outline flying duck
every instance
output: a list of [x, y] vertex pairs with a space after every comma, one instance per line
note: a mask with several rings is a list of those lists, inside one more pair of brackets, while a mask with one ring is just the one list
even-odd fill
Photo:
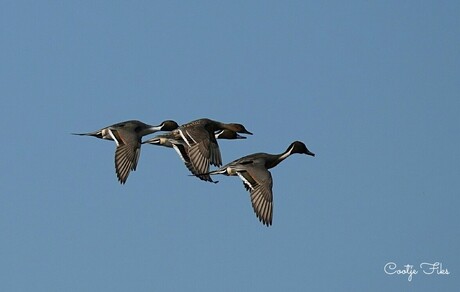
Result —
[[138, 160], [140, 155], [141, 139], [143, 136], [160, 131], [171, 131], [178, 128], [178, 124], [174, 121], [169, 120], [163, 121], [159, 126], [154, 126], [146, 124], [137, 120], [129, 120], [112, 125], [90, 133], [73, 133], [74, 135], [87, 136], [93, 136], [102, 139], [115, 141], [116, 145], [115, 158], [115, 167], [118, 180], [121, 184], [125, 183], [131, 170], [135, 171], [137, 166]]
[[[158, 145], [174, 149], [192, 174], [205, 181], [214, 182], [211, 178], [209, 174], [202, 174], [196, 170], [192, 164], [188, 153], [189, 149], [188, 145], [181, 139], [178, 140], [174, 139], [174, 134], [172, 132], [164, 134], [158, 135], [141, 143], [146, 144]], [[246, 137], [240, 135], [236, 132], [230, 130], [224, 129], [226, 130], [220, 130], [214, 133], [214, 137], [217, 139], [226, 139], [230, 140], [235, 139], [246, 139]]]
[[[200, 178], [205, 180], [212, 181], [205, 175], [209, 170], [210, 163], [211, 164], [218, 167], [222, 165], [222, 158], [216, 138], [216, 132], [221, 135], [228, 135], [232, 133], [226, 132], [225, 134], [218, 132], [221, 130], [230, 130], [236, 134], [241, 133], [252, 135], [242, 124], [230, 123], [227, 124], [204, 118], [190, 122], [179, 127], [171, 132], [167, 143], [171, 143], [177, 146], [176, 150], [184, 161], [191, 172], [195, 174]], [[187, 161], [184, 157], [185, 151], [188, 158]], [[154, 145], [159, 143], [150, 143]]]
[[273, 209], [273, 200], [272, 187], [273, 183], [271, 174], [268, 169], [275, 167], [282, 161], [292, 154], [296, 153], [314, 156], [316, 155], [307, 149], [305, 144], [299, 141], [295, 141], [288, 147], [286, 151], [280, 154], [255, 153], [236, 160], [216, 170], [206, 173], [210, 175], [219, 174], [230, 176], [234, 176], [238, 175], [243, 182], [245, 187], [250, 193], [252, 206], [256, 215], [263, 224], [267, 226], [272, 225]]

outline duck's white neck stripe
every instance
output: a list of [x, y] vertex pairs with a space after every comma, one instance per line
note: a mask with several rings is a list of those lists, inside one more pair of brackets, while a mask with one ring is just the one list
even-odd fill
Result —
[[286, 158], [291, 155], [294, 147], [292, 147], [289, 149], [279, 157], [280, 160], [284, 160]]
[[225, 130], [221, 130], [219, 131], [214, 134], [216, 139], [218, 139], [220, 135], [222, 135], [224, 131]]
[[150, 128], [149, 130], [153, 133], [157, 132], [162, 130], [163, 124], [159, 126], [155, 126], [151, 127]]

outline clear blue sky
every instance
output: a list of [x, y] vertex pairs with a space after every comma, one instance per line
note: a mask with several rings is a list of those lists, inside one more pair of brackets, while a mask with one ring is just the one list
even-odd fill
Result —
[[[334, 1], [315, 3], [308, 1], [134, 1], [2, 1], [0, 5], [0, 84], [2, 130], [0, 184], [0, 291], [453, 291], [460, 286], [459, 226], [460, 192], [460, 1]], [[220, 142], [224, 163], [254, 152], [282, 153], [293, 140], [303, 140], [317, 157], [294, 155], [274, 169], [274, 223], [269, 229], [258, 222], [251, 208], [249, 197], [238, 177], [222, 177], [215, 186], [191, 177], [173, 150], [147, 145], [143, 147], [137, 172], [132, 172], [125, 186], [117, 182], [113, 165], [114, 143], [93, 138], [73, 136], [69, 133], [92, 131], [120, 121], [138, 119], [155, 125], [168, 118], [183, 123], [202, 117], [244, 124], [254, 135], [245, 140]], [[421, 270], [410, 283], [404, 275], [386, 275], [383, 265], [393, 261], [399, 266], [439, 261], [451, 275], [424, 275]]]

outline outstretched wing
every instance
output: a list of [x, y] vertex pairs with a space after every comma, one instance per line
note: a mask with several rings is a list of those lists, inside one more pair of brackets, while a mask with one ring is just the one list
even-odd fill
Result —
[[[190, 154], [190, 149], [187, 145], [181, 144], [173, 144], [173, 147], [176, 151], [184, 163], [187, 168], [192, 174], [205, 181], [214, 182], [209, 174], [205, 173], [208, 171], [199, 171], [191, 161]], [[204, 164], [200, 167], [208, 169], [209, 168], [208, 164]]]
[[222, 161], [220, 152], [219, 147], [213, 133], [211, 133], [203, 127], [186, 127], [178, 130], [182, 138], [187, 146], [187, 151], [191, 162], [195, 170], [199, 173], [205, 173], [209, 172], [209, 168], [210, 164], [218, 167], [222, 165]]
[[118, 142], [115, 153], [115, 167], [117, 176], [120, 183], [124, 184], [128, 177], [131, 170], [136, 170], [140, 154], [140, 150], [141, 142], [135, 133], [129, 131], [119, 130], [117, 131], [111, 131], [117, 139], [114, 141]]
[[252, 165], [249, 164], [244, 167], [244, 170], [236, 172], [242, 180], [246, 188], [250, 193], [252, 206], [256, 215], [262, 223], [268, 226], [272, 225], [273, 211], [273, 200], [272, 189], [273, 183], [271, 173], [261, 165], [252, 164]]

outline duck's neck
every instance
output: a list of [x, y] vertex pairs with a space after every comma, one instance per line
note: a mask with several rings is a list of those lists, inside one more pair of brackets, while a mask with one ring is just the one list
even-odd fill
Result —
[[160, 126], [151, 126], [149, 127], [144, 129], [140, 131], [141, 136], [145, 136], [156, 132], [161, 131], [162, 127]]
[[211, 134], [211, 132], [213, 133], [220, 130], [233, 130], [232, 127], [227, 124], [216, 121], [210, 120], [209, 121], [205, 126], [205, 129], [209, 131]]
[[273, 154], [272, 159], [271, 159], [267, 161], [267, 168], [272, 168], [276, 166], [292, 154], [292, 148], [289, 148], [284, 152], [280, 154], [274, 155]]
[[231, 130], [228, 126], [227, 124], [216, 121], [212, 121], [210, 124], [214, 131], [221, 130], [226, 130], [224, 129]]

